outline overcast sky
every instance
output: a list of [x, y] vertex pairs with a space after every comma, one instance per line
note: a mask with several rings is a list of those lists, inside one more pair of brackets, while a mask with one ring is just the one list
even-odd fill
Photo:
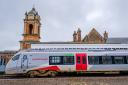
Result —
[[34, 5], [40, 16], [42, 25], [41, 28], [41, 42], [52, 41], [72, 41], [72, 35], [74, 31], [78, 29], [78, 26], [82, 31], [82, 39], [92, 28], [96, 28], [96, 30], [102, 35], [105, 30], [109, 33], [109, 37], [128, 37], [128, 0], [0, 0], [0, 50], [15, 50], [19, 49], [19, 41], [22, 40], [23, 28], [24, 27], [23, 20], [25, 15], [24, 15], [26, 11], [30, 11], [33, 6]]

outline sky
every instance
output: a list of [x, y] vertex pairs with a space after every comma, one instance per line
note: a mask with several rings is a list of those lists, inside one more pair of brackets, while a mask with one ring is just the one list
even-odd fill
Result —
[[82, 32], [82, 38], [91, 31], [92, 28], [95, 28], [102, 36], [105, 30], [108, 32], [108, 36], [111, 37], [128, 37], [128, 0], [0, 0], [0, 50], [18, 50], [20, 47], [19, 41], [20, 41], [24, 38], [22, 37], [24, 25], [23, 19], [26, 16], [24, 15], [26, 11], [28, 12], [33, 8], [31, 7], [35, 7], [39, 14], [41, 18], [41, 42], [62, 41], [72, 41], [72, 36], [75, 29], [76, 31], [79, 27], [80, 28]]

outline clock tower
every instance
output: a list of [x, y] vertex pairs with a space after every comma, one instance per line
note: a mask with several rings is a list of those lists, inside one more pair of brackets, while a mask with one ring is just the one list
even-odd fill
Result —
[[41, 27], [40, 19], [40, 15], [39, 17], [37, 10], [36, 12], [35, 8], [32, 8], [30, 12], [29, 10], [28, 14], [27, 12], [25, 13], [24, 26], [23, 40], [21, 41], [20, 42], [20, 49], [23, 50], [21, 49], [26, 49], [31, 48], [31, 43], [41, 42], [40, 41], [40, 25]]

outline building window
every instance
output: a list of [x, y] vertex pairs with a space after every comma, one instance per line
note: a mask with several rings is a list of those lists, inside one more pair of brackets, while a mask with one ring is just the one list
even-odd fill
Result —
[[3, 59], [3, 65], [6, 65], [6, 59]]
[[29, 34], [33, 34], [33, 25], [31, 23], [29, 26]]
[[1, 57], [0, 61], [0, 65], [2, 65], [3, 59]]
[[38, 33], [40, 36], [40, 26], [38, 26]]

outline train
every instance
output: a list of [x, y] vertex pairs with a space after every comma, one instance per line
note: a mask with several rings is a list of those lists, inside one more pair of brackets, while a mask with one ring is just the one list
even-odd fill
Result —
[[77, 72], [75, 73], [84, 72], [86, 73], [91, 72], [127, 72], [128, 70], [128, 48], [88, 48], [82, 47], [84, 48], [79, 47], [75, 48], [65, 47], [67, 48], [54, 48], [30, 49], [24, 50], [19, 52], [12, 57], [7, 64], [5, 69], [5, 73], [8, 74], [21, 74], [26, 75], [30, 77], [41, 76], [55, 76], [59, 73], [68, 72]]

